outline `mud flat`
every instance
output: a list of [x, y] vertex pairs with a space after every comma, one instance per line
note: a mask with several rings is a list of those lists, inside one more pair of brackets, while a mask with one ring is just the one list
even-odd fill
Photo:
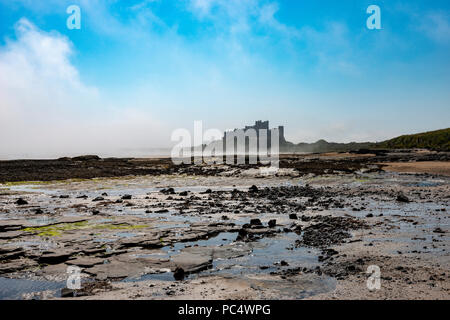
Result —
[[[100, 159], [93, 157], [36, 161], [0, 161], [0, 299], [347, 299], [450, 299], [449, 213], [450, 177], [443, 173], [450, 168], [449, 153], [399, 151], [394, 152], [302, 155], [282, 155], [279, 172], [268, 174], [258, 166], [198, 165], [173, 166], [169, 159]], [[82, 288], [77, 290], [66, 289], [69, 267], [80, 267]], [[368, 290], [368, 266], [377, 266], [380, 271], [381, 289]], [[411, 174], [395, 171], [396, 166], [410, 166], [415, 163], [424, 171]]]

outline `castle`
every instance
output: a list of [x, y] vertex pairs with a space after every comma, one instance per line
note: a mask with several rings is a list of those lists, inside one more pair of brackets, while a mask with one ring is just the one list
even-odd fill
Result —
[[[224, 132], [224, 135], [222, 139], [224, 154], [227, 150], [226, 146], [227, 138], [234, 136], [235, 141], [237, 140], [236, 135], [237, 132], [242, 132], [243, 130], [244, 135], [249, 130], [254, 130], [256, 133], [256, 141], [257, 145], [256, 150], [258, 153], [261, 145], [265, 145], [269, 150], [271, 147], [271, 136], [273, 130], [278, 130], [279, 138], [279, 146], [285, 145], [286, 141], [284, 135], [284, 126], [280, 126], [276, 129], [269, 129], [269, 121], [265, 121], [257, 120], [253, 126], [247, 126], [243, 129], [235, 129], [232, 131], [228, 131]], [[261, 144], [260, 136], [261, 130], [265, 130], [267, 133], [267, 140], [265, 144]], [[250, 147], [250, 139], [247, 135], [245, 138], [245, 154], [249, 153]], [[237, 148], [237, 143], [234, 143], [234, 152], [236, 155], [238, 151]]]

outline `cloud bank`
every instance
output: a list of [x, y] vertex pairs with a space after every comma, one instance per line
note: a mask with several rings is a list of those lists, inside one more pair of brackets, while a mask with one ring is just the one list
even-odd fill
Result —
[[120, 155], [122, 150], [131, 150], [135, 148], [145, 148], [151, 145], [156, 145], [163, 134], [160, 123], [149, 114], [131, 106], [119, 108], [102, 96], [96, 88], [85, 85], [80, 79], [79, 73], [70, 60], [74, 52], [71, 42], [65, 37], [55, 32], [43, 32], [26, 19], [21, 19], [15, 26], [16, 40], [7, 40], [6, 44], [0, 51], [0, 158], [33, 157], [50, 157], [90, 153], [105, 155]]

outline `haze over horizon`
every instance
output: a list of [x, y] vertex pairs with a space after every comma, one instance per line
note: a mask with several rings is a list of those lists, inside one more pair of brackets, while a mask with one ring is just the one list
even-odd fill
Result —
[[[450, 3], [446, 1], [363, 1], [351, 0], [339, 2], [328, 0], [306, 2], [281, 0], [205, 0], [63, 1], [0, 0], [0, 158], [46, 158], [84, 154], [127, 156], [135, 150], [169, 147], [175, 143], [170, 141], [172, 131], [178, 128], [193, 130], [194, 120], [202, 120], [204, 129], [216, 128], [222, 131], [253, 124], [255, 120], [270, 120], [272, 128], [284, 124], [287, 141], [295, 142], [314, 142], [320, 139], [336, 142], [380, 141], [400, 135], [449, 128], [450, 113]], [[372, 4], [380, 5], [382, 30], [368, 30], [366, 8]], [[73, 4], [81, 7], [81, 30], [69, 30], [66, 25], [68, 6]]]

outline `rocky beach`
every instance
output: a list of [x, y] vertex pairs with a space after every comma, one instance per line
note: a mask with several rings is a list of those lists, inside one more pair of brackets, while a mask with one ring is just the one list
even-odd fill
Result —
[[[381, 151], [367, 152], [281, 155], [279, 171], [263, 171], [259, 165], [174, 165], [169, 158], [151, 159], [101, 159], [95, 156], [41, 160], [0, 161], [0, 299], [323, 299], [450, 299], [449, 213], [450, 185], [450, 153], [418, 150]], [[80, 270], [81, 287], [75, 290], [67, 287], [70, 267]], [[370, 266], [379, 268], [380, 289], [369, 289]]]

